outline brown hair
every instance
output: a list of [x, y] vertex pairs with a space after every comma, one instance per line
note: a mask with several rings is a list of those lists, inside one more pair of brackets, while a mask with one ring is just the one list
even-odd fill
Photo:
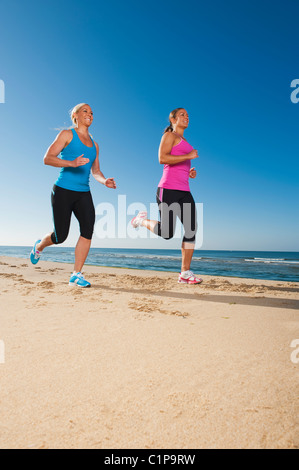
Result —
[[178, 111], [182, 109], [185, 109], [180, 107], [181, 108], [177, 108], [172, 111], [169, 116], [169, 123], [170, 123], [168, 127], [164, 130], [164, 133], [171, 132], [173, 132], [173, 126], [171, 120], [171, 119], [175, 118]]

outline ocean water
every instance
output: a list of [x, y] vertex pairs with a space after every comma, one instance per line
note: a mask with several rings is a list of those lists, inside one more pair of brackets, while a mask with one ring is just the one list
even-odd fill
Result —
[[[191, 268], [198, 275], [222, 276], [283, 281], [299, 282], [299, 252], [271, 252], [249, 251], [233, 251], [199, 250], [194, 252]], [[105, 248], [91, 248], [86, 264], [100, 266], [104, 266], [175, 272], [180, 272], [181, 256], [180, 250], [113, 249]], [[74, 263], [74, 248], [50, 247], [42, 255], [42, 260], [69, 263]], [[28, 259], [32, 247], [0, 246], [0, 256], [8, 256]]]

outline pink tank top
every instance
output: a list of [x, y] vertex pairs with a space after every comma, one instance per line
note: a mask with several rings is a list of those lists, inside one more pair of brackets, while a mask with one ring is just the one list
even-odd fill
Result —
[[[171, 189], [185, 191], [190, 191], [189, 182], [189, 173], [191, 166], [191, 160], [187, 160], [176, 164], [168, 165], [170, 164], [164, 164], [164, 167], [162, 177], [159, 183], [158, 187], [167, 189]], [[182, 139], [179, 143], [172, 147], [171, 155], [185, 155], [191, 152], [193, 148], [189, 143]]]

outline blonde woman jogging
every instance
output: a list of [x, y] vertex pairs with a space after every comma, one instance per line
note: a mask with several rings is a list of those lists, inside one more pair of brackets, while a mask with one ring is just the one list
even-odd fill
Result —
[[72, 212], [78, 220], [80, 228], [80, 236], [75, 249], [75, 259], [74, 270], [69, 281], [69, 285], [86, 288], [91, 285], [83, 276], [82, 269], [90, 249], [91, 242], [95, 220], [95, 211], [89, 185], [90, 173], [100, 183], [109, 188], [116, 188], [115, 178], [105, 178], [100, 169], [98, 144], [92, 139], [89, 133], [89, 128], [93, 121], [93, 113], [91, 107], [84, 102], [75, 106], [70, 113], [75, 128], [61, 131], [48, 149], [44, 157], [44, 163], [51, 166], [61, 168], [59, 175], [54, 185], [51, 196], [51, 200], [53, 212], [54, 230], [42, 239], [36, 241], [30, 255], [31, 262], [35, 265], [39, 260], [44, 249], [49, 246], [63, 243], [67, 238], [69, 231]]

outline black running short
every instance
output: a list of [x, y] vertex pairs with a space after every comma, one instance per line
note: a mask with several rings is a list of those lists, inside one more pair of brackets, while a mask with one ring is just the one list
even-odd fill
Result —
[[155, 228], [155, 233], [165, 239], [170, 239], [174, 236], [177, 217], [179, 218], [184, 228], [184, 234], [183, 241], [185, 242], [194, 243], [197, 229], [196, 208], [195, 202], [192, 195], [189, 191], [184, 191], [161, 188], [158, 187], [156, 198], [159, 208], [160, 216], [160, 220]]
[[53, 213], [54, 226], [54, 230], [51, 236], [52, 242], [55, 244], [63, 243], [67, 238], [69, 231], [72, 213], [73, 212], [79, 223], [80, 229], [80, 235], [85, 238], [91, 240], [95, 221], [95, 211], [92, 197], [90, 192], [82, 192], [65, 189], [58, 186], [54, 185], [51, 196], [51, 200]]

